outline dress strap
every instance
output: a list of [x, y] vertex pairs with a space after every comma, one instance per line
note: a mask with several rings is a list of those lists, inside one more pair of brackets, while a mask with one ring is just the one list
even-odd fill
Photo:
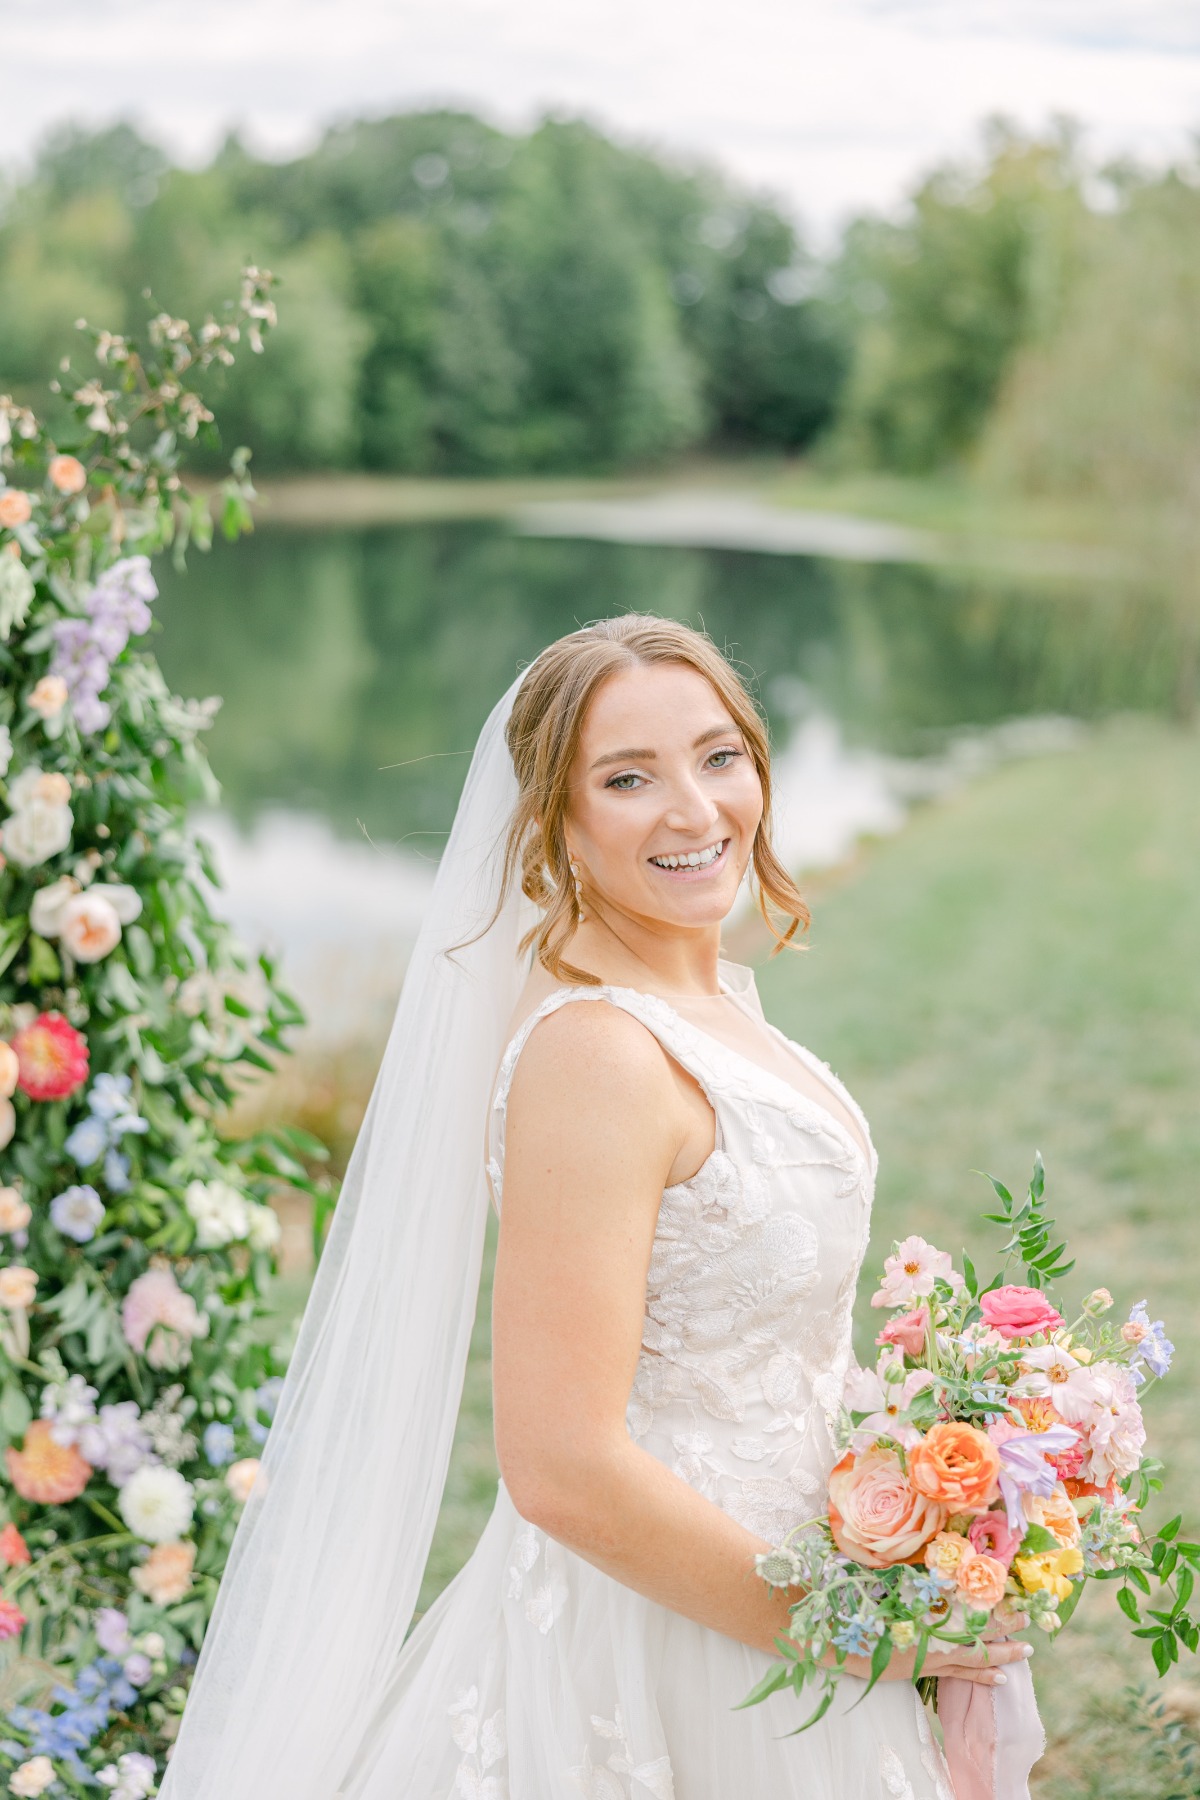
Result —
[[494, 1204], [499, 1211], [503, 1176], [507, 1105], [516, 1066], [527, 1041], [539, 1022], [565, 1005], [576, 1002], [607, 1002], [632, 1015], [657, 1039], [665, 1050], [701, 1087], [717, 1118], [717, 1144], [721, 1142], [720, 1116], [709, 1073], [696, 1054], [695, 1035], [665, 1001], [634, 989], [609, 985], [588, 986], [566, 985], [554, 989], [523, 1022], [501, 1057], [489, 1112], [487, 1140], [487, 1172]]

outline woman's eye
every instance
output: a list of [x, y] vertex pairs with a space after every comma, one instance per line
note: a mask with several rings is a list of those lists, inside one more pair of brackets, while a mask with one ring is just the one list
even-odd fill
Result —
[[730, 748], [725, 748], [713, 752], [709, 759], [709, 765], [720, 769], [728, 767], [734, 759], [740, 756], [743, 752]]
[[610, 778], [606, 783], [606, 787], [613, 788], [623, 791], [632, 791], [634, 785], [642, 779], [634, 772], [624, 772]]

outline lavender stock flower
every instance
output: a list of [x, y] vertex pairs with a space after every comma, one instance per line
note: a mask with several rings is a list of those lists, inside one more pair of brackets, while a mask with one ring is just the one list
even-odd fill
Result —
[[1039, 1433], [1012, 1429], [1001, 1441], [993, 1431], [1000, 1458], [999, 1483], [1010, 1528], [1024, 1532], [1025, 1522], [1021, 1503], [1022, 1492], [1047, 1497], [1055, 1491], [1058, 1475], [1047, 1456], [1064, 1452], [1077, 1442], [1079, 1435], [1073, 1428], [1059, 1424]]
[[1164, 1321], [1149, 1321], [1147, 1301], [1143, 1300], [1133, 1305], [1128, 1323], [1145, 1327], [1147, 1333], [1132, 1349], [1129, 1365], [1135, 1384], [1140, 1385], [1145, 1381], [1145, 1373], [1138, 1365], [1143, 1361], [1155, 1376], [1162, 1377], [1169, 1371], [1175, 1347], [1165, 1336]]

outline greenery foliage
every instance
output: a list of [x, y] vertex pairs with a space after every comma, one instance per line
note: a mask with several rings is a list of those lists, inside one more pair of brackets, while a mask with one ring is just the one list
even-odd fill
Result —
[[[208, 852], [187, 825], [189, 805], [217, 793], [198, 740], [215, 707], [175, 697], [138, 637], [149, 628], [156, 590], [148, 557], [167, 546], [209, 542], [209, 503], [189, 496], [178, 475], [181, 450], [211, 428], [195, 383], [261, 340], [274, 318], [269, 275], [245, 271], [239, 301], [197, 327], [158, 313], [137, 339], [91, 330], [86, 367], [62, 366], [53, 425], [0, 396], [0, 904], [0, 1442], [7, 1468], [0, 1494], [0, 1770], [21, 1794], [93, 1790], [99, 1773], [123, 1800], [149, 1793], [173, 1730], [274, 1403], [279, 1366], [260, 1325], [279, 1227], [267, 1197], [283, 1181], [311, 1187], [302, 1160], [321, 1148], [299, 1131], [222, 1137], [219, 1117], [250, 1071], [271, 1069], [299, 1015], [266, 958], [251, 959], [212, 911]], [[248, 528], [246, 454], [238, 451], [220, 509], [227, 536]]]

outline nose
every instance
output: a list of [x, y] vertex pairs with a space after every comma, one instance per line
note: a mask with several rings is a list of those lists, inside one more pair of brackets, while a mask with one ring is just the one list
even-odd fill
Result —
[[719, 808], [712, 796], [695, 777], [689, 774], [678, 779], [672, 786], [668, 807], [664, 815], [664, 824], [668, 829], [685, 835], [698, 836], [709, 830], [719, 818]]

